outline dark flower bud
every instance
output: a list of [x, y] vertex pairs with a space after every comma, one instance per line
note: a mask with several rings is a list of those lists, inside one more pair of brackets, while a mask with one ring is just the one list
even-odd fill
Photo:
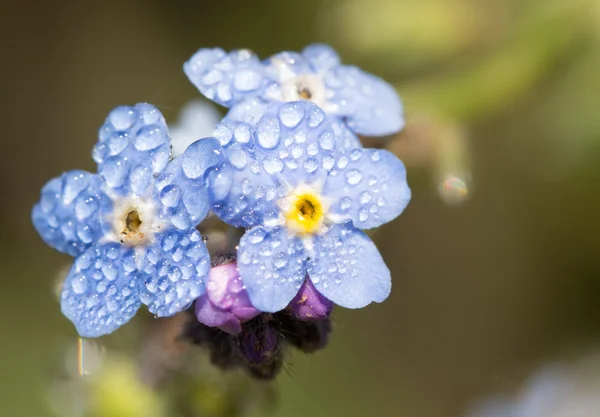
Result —
[[249, 371], [256, 377], [260, 379], [273, 379], [281, 368], [282, 360], [282, 345], [283, 339], [274, 324], [270, 319], [270, 315], [262, 315], [245, 324], [243, 331], [238, 338], [240, 350], [248, 366]]
[[312, 353], [317, 350], [324, 348], [327, 344], [329, 339], [329, 335], [332, 329], [330, 319], [325, 319], [317, 321], [303, 321], [286, 312], [279, 312], [276, 316], [281, 334], [287, 343], [306, 353]]

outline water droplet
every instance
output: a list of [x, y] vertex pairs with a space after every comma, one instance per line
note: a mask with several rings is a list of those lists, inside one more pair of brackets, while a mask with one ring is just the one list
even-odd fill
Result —
[[160, 199], [163, 204], [168, 207], [175, 207], [178, 205], [180, 197], [180, 191], [178, 187], [174, 185], [166, 185], [161, 191]]
[[65, 174], [64, 180], [63, 191], [63, 200], [65, 204], [70, 204], [79, 194], [82, 191], [89, 185], [88, 176], [76, 171]]
[[350, 154], [350, 158], [352, 161], [356, 161], [360, 159], [361, 158], [363, 154], [363, 150], [361, 149], [353, 149]]
[[279, 110], [279, 117], [282, 122], [285, 126], [289, 128], [293, 128], [297, 126], [302, 120], [304, 116], [304, 111], [300, 103], [296, 102], [288, 103], [281, 106]]
[[263, 161], [263, 167], [265, 171], [269, 174], [273, 174], [280, 173], [283, 169], [284, 165], [282, 161], [277, 157], [279, 156], [272, 154], [268, 154]]
[[244, 123], [243, 123], [236, 126], [234, 131], [234, 135], [237, 142], [241, 143], [245, 143], [249, 142], [250, 138], [250, 130], [248, 125]]
[[340, 169], [344, 169], [347, 166], [348, 162], [349, 162], [347, 157], [343, 156], [342, 156], [338, 159], [337, 163], [337, 167]]
[[161, 127], [154, 125], [149, 126], [144, 126], [137, 134], [134, 144], [135, 148], [139, 151], [145, 152], [156, 148], [162, 144], [168, 143], [169, 139], [167, 134], [165, 130]]
[[333, 167], [335, 160], [332, 156], [328, 155], [323, 158], [322, 163], [324, 169], [329, 171]]
[[313, 158], [309, 158], [309, 159], [305, 161], [304, 166], [305, 170], [309, 173], [311, 173], [315, 171], [318, 168], [319, 164], [317, 159]]
[[88, 285], [88, 281], [87, 277], [81, 274], [76, 274], [71, 280], [71, 284], [73, 291], [77, 294], [83, 294], [87, 289]]
[[341, 209], [345, 211], [349, 209], [351, 207], [352, 203], [352, 199], [348, 197], [343, 197], [341, 200], [340, 205]]
[[363, 208], [359, 210], [359, 220], [362, 221], [366, 221], [368, 218], [368, 210], [365, 208]]
[[236, 148], [230, 148], [228, 151], [228, 158], [232, 166], [236, 168], [241, 170], [246, 166], [247, 162], [247, 158], [246, 153], [242, 149]]
[[360, 200], [361, 204], [366, 204], [370, 202], [372, 197], [370, 193], [367, 191], [365, 191], [360, 194]]
[[353, 169], [346, 173], [346, 179], [348, 184], [353, 185], [357, 185], [362, 179], [362, 173], [355, 169]]
[[280, 132], [279, 127], [279, 122], [275, 117], [267, 115], [262, 118], [259, 123], [257, 129], [257, 140], [259, 145], [266, 149], [271, 149], [277, 146], [279, 142], [279, 136]]
[[236, 90], [247, 92], [245, 91], [251, 91], [256, 89], [260, 86], [262, 79], [261, 75], [255, 71], [251, 69], [241, 69], [236, 72], [233, 83]]
[[286, 266], [287, 264], [288, 263], [286, 254], [285, 254], [281, 252], [275, 257], [273, 264], [278, 269], [280, 269]]

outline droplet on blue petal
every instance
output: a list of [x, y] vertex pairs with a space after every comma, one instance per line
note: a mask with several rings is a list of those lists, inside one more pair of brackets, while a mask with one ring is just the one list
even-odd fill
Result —
[[73, 291], [77, 294], [82, 294], [87, 291], [88, 285], [88, 281], [87, 277], [82, 274], [78, 274], [71, 278], [71, 284]]
[[362, 179], [362, 173], [355, 169], [353, 169], [346, 173], [346, 179], [348, 184], [351, 185], [357, 185]]
[[222, 83], [217, 86], [217, 94], [218, 98], [223, 102], [231, 101], [232, 97], [232, 92], [230, 86], [224, 83]]
[[262, 79], [261, 75], [255, 71], [250, 69], [242, 69], [237, 71], [234, 77], [233, 83], [235, 88], [240, 91], [250, 91], [255, 90], [260, 87]]
[[229, 148], [228, 151], [228, 158], [232, 166], [236, 168], [241, 170], [246, 166], [247, 160], [246, 152], [244, 150], [237, 148]]
[[144, 126], [137, 134], [134, 145], [138, 151], [148, 151], [156, 148], [162, 144], [168, 142], [168, 137], [164, 129], [159, 126], [153, 125], [148, 126]]
[[311, 173], [315, 171], [318, 168], [319, 164], [318, 160], [314, 158], [310, 158], [305, 161], [304, 166], [305, 170], [309, 173]]
[[365, 191], [360, 194], [360, 200], [361, 204], [366, 204], [370, 202], [372, 197], [370, 193], [367, 191]]
[[250, 129], [248, 125], [243, 123], [237, 125], [234, 131], [234, 135], [236, 140], [240, 143], [245, 143], [249, 142], [250, 138]]
[[306, 148], [307, 148], [307, 154], [311, 156], [316, 156], [319, 152], [319, 146], [315, 143], [309, 143]]
[[262, 230], [255, 230], [250, 232], [249, 238], [249, 242], [253, 244], [257, 244], [262, 242], [266, 236], [266, 232]]
[[107, 143], [110, 155], [116, 155], [122, 152], [128, 145], [129, 141], [127, 136], [120, 133], [115, 132], [108, 138]]
[[116, 130], [121, 131], [128, 129], [133, 126], [137, 119], [138, 115], [134, 108], [125, 106], [120, 106], [111, 111], [108, 117], [108, 121], [113, 125]]
[[340, 205], [341, 209], [345, 211], [349, 209], [351, 207], [352, 203], [352, 199], [348, 197], [343, 197], [341, 200]]
[[322, 109], [316, 106], [312, 106], [311, 108], [311, 112], [308, 124], [309, 124], [309, 127], [314, 128], [318, 126], [322, 123], [325, 118], [325, 114]]
[[79, 224], [77, 228], [77, 237], [84, 243], [88, 244], [92, 242], [93, 240], [93, 233], [91, 229], [88, 225], [85, 225]]
[[111, 159], [106, 160], [106, 161], [101, 168], [101, 173], [105, 180], [108, 186], [112, 188], [117, 188], [123, 185], [127, 176], [128, 171], [128, 167], [124, 164], [122, 160], [118, 159]]
[[221, 201], [225, 199], [229, 193], [232, 185], [232, 178], [230, 174], [225, 167], [224, 169], [212, 171], [209, 178], [209, 191], [211, 194], [213, 201]]
[[161, 191], [160, 197], [162, 204], [168, 207], [175, 207], [178, 205], [180, 198], [180, 191], [178, 187], [174, 185], [166, 185]]
[[279, 133], [280, 135], [279, 124], [277, 118], [267, 115], [261, 119], [258, 125], [256, 134], [258, 143], [260, 146], [266, 149], [271, 149], [277, 146], [279, 142]]
[[132, 192], [138, 195], [145, 195], [147, 191], [152, 184], [153, 176], [149, 169], [141, 165], [134, 168], [130, 174], [129, 178]]
[[264, 159], [262, 164], [265, 171], [269, 174], [273, 174], [280, 173], [283, 169], [283, 162], [279, 159], [277, 155], [269, 154]]
[[270, 227], [271, 228], [276, 226], [279, 225], [279, 215], [278, 211], [273, 210], [268, 212], [264, 214], [263, 218], [263, 222], [266, 227]]
[[64, 204], [70, 204], [79, 194], [82, 191], [88, 186], [88, 177], [82, 173], [76, 171], [66, 175], [65, 178], [63, 192], [63, 200]]
[[337, 167], [340, 169], [344, 169], [348, 164], [348, 158], [344, 156], [342, 156], [338, 159], [337, 163]]
[[319, 138], [319, 144], [321, 148], [326, 150], [330, 150], [334, 149], [335, 143], [335, 136], [333, 132], [334, 131], [327, 129], [329, 130], [326, 130], [322, 133], [321, 134]]
[[323, 157], [322, 162], [323, 168], [328, 171], [332, 169], [334, 165], [335, 161], [335, 160], [332, 156], [328, 155], [327, 155]]
[[279, 110], [279, 117], [282, 122], [285, 126], [289, 128], [293, 128], [297, 126], [302, 120], [304, 116], [304, 111], [300, 103], [296, 102], [286, 103], [281, 106]]
[[360, 159], [362, 157], [363, 151], [362, 149], [355, 149], [350, 152], [350, 157], [352, 161], [356, 161]]
[[182, 156], [182, 166], [184, 174], [191, 179], [196, 179], [203, 175], [209, 167], [214, 165], [222, 159], [222, 153], [217, 140], [210, 138], [199, 140], [191, 144], [186, 150]]
[[223, 124], [218, 124], [213, 133], [213, 135], [221, 144], [223, 146], [227, 145], [232, 139], [233, 135], [231, 131], [227, 125]]

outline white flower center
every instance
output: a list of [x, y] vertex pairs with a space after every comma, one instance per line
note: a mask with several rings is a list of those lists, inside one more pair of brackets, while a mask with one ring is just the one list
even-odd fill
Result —
[[303, 74], [286, 80], [282, 84], [282, 97], [285, 102], [304, 100], [308, 100], [313, 102], [323, 109], [327, 105], [326, 90], [322, 77], [316, 74]]
[[155, 233], [161, 230], [164, 226], [163, 220], [159, 217], [154, 203], [135, 195], [127, 197], [113, 200], [113, 210], [110, 216], [109, 220], [112, 225], [112, 229], [107, 238], [112, 241], [117, 241], [130, 246], [137, 246], [144, 245], [153, 241]]

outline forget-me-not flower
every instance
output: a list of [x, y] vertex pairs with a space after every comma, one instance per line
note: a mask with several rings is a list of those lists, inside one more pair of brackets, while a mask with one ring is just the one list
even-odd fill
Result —
[[250, 228], [241, 239], [238, 250], [238, 268], [253, 305], [261, 311], [274, 312], [285, 308], [294, 297], [308, 276], [318, 291], [328, 299], [344, 307], [359, 308], [373, 301], [381, 302], [388, 296], [391, 286], [390, 273], [372, 241], [358, 229], [374, 228], [393, 219], [401, 213], [410, 200], [410, 190], [407, 185], [405, 169], [401, 161], [388, 151], [368, 149], [339, 150], [334, 131], [322, 109], [308, 101], [271, 104], [254, 127], [244, 121], [226, 118], [216, 130], [215, 136], [225, 148], [226, 161], [210, 174], [209, 187], [214, 211], [225, 221], [234, 225]]
[[82, 171], [70, 171], [43, 186], [40, 202], [33, 208], [32, 219], [35, 227], [47, 244], [74, 257], [75, 261], [64, 283], [61, 298], [61, 310], [75, 325], [80, 336], [95, 337], [110, 333], [131, 319], [143, 302], [155, 316], [168, 316], [184, 309], [204, 291], [204, 280], [210, 268], [209, 255], [196, 226], [207, 214], [209, 206], [205, 176], [207, 170], [222, 159], [221, 148], [215, 139], [205, 139], [194, 143], [178, 158], [171, 160], [170, 141], [165, 120], [156, 108], [148, 104], [139, 104], [132, 107], [118, 107], [111, 112], [99, 132], [99, 140], [92, 155], [98, 164], [98, 175]]
[[[380, 78], [365, 72], [354, 66], [342, 65], [339, 56], [330, 46], [314, 44], [305, 48], [302, 53], [282, 52], [262, 61], [249, 50], [237, 50], [227, 53], [219, 48], [198, 50], [184, 65], [184, 70], [191, 82], [208, 98], [226, 107], [233, 107], [249, 99], [258, 98], [268, 103], [310, 100], [319, 106], [333, 119], [332, 123], [336, 129], [343, 131], [346, 124], [354, 133], [372, 136], [389, 135], [399, 131], [404, 127], [403, 109], [399, 98], [393, 87]], [[348, 133], [343, 133], [354, 146], [358, 145], [357, 139]]]

